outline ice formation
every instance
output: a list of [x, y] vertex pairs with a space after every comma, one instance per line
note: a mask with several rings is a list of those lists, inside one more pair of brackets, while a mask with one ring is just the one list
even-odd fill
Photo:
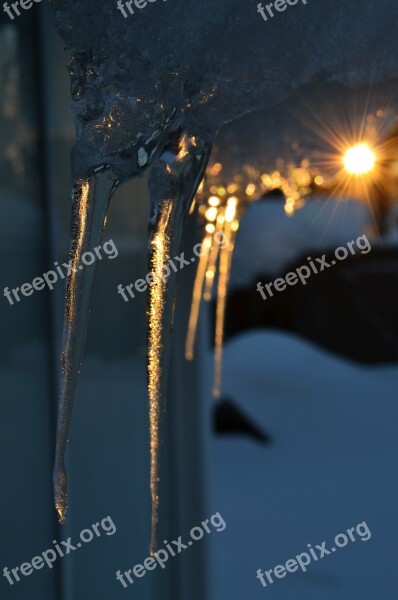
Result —
[[[257, 11], [257, 2], [249, 3], [238, 0], [174, 0], [153, 4], [125, 19], [117, 9], [115, 0], [53, 0], [56, 27], [72, 55], [69, 65], [76, 137], [72, 160], [74, 185], [71, 259], [77, 266], [81, 254], [93, 248], [100, 239], [111, 194], [118, 184], [141, 173], [154, 161], [151, 186], [152, 200], [149, 252], [152, 269], [160, 269], [165, 256], [180, 245], [185, 218], [206, 164], [215, 135], [222, 125], [246, 113], [278, 103], [310, 79], [321, 74], [349, 85], [386, 79], [395, 76], [398, 63], [395, 23], [398, 17], [398, 6], [395, 0], [352, 0], [345, 2], [310, 0], [307, 6], [300, 4], [269, 22], [264, 22]], [[62, 374], [55, 471], [55, 501], [61, 521], [65, 518], [67, 502], [64, 458], [86, 329], [94, 271], [87, 269], [70, 274], [67, 286], [62, 364]], [[151, 483], [154, 529], [158, 502], [158, 456], [159, 404], [162, 394], [164, 364], [167, 359], [174, 281], [167, 285], [152, 287], [148, 312], [155, 314], [149, 323], [149, 388], [151, 435]]]

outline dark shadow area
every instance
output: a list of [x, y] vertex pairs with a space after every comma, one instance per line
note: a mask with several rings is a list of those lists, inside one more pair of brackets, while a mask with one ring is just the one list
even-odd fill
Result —
[[[300, 281], [294, 286], [287, 286], [284, 291], [278, 292], [264, 300], [257, 289], [257, 280], [249, 287], [233, 290], [229, 296], [226, 315], [225, 336], [226, 340], [243, 331], [260, 328], [281, 329], [298, 335], [329, 351], [357, 362], [371, 364], [398, 362], [398, 315], [397, 311], [398, 289], [398, 249], [391, 247], [374, 247], [369, 255], [353, 256], [324, 270], [308, 279], [305, 286]], [[307, 254], [285, 269], [280, 278], [307, 263]], [[265, 274], [259, 278], [263, 285], [275, 281], [276, 277]], [[334, 253], [328, 252], [325, 260], [330, 264], [334, 258]], [[317, 257], [316, 253], [310, 253], [313, 260]]]

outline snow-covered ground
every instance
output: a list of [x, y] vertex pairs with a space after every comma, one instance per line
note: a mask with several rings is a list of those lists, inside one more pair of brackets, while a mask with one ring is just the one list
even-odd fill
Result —
[[[225, 346], [223, 396], [231, 399], [273, 438], [273, 444], [263, 446], [245, 437], [215, 437], [209, 432], [207, 465], [211, 473], [211, 490], [208, 510], [219, 511], [227, 522], [227, 530], [208, 538], [211, 549], [211, 600], [238, 600], [268, 597], [280, 600], [373, 600], [378, 597], [387, 600], [396, 599], [398, 587], [397, 553], [398, 549], [398, 405], [397, 401], [398, 367], [364, 369], [333, 356], [300, 339], [284, 333], [261, 331], [238, 336]], [[268, 570], [305, 551], [309, 542], [314, 546], [325, 541], [331, 548], [335, 536], [365, 520], [373, 534], [369, 541], [351, 543], [308, 567], [307, 573], [293, 572], [264, 589], [256, 577], [257, 569]], [[211, 373], [209, 353], [205, 396], [210, 405]]]

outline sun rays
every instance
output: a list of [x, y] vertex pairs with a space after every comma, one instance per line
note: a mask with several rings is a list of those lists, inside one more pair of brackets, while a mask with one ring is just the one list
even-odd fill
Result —
[[[194, 285], [186, 345], [186, 359], [193, 360], [194, 348], [201, 303], [211, 300], [215, 294], [215, 327], [214, 336], [215, 360], [213, 394], [218, 397], [221, 389], [222, 351], [227, 295], [236, 236], [240, 221], [248, 206], [268, 193], [279, 189], [285, 197], [285, 214], [292, 217], [296, 210], [300, 209], [313, 194], [336, 200], [350, 198], [367, 203], [373, 214], [377, 214], [384, 200], [398, 192], [398, 125], [396, 112], [393, 108], [392, 95], [387, 94], [384, 102], [376, 103], [372, 90], [364, 94], [353, 95], [347, 103], [343, 97], [331, 98], [301, 98], [301, 108], [290, 111], [299, 122], [311, 131], [313, 146], [307, 149], [305, 157], [298, 157], [297, 163], [285, 162], [281, 157], [275, 160], [276, 169], [265, 172], [260, 166], [261, 157], [256, 156], [251, 165], [243, 163], [239, 173], [227, 176], [220, 161], [209, 165], [196, 198], [199, 222], [204, 229], [203, 248]], [[222, 232], [228, 240], [226, 247], [221, 249], [218, 245], [212, 245], [212, 236], [217, 232]]]

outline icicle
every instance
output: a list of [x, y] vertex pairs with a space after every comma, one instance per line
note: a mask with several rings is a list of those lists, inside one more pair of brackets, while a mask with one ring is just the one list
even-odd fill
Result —
[[166, 258], [170, 250], [171, 239], [173, 224], [171, 218], [173, 210], [172, 200], [166, 200], [158, 206], [159, 212], [150, 243], [150, 269], [154, 277], [154, 284], [149, 287], [148, 300], [148, 390], [150, 434], [150, 484], [152, 504], [151, 540], [150, 548], [152, 553], [156, 550], [156, 529], [158, 514], [159, 498], [158, 494], [159, 476], [160, 419], [161, 407], [160, 403], [162, 382], [164, 378], [164, 365], [161, 357], [166, 350], [164, 346], [164, 330], [167, 325], [165, 314], [168, 308], [166, 299], [167, 289], [164, 267], [169, 262]]
[[224, 334], [224, 325], [226, 304], [228, 287], [230, 276], [232, 259], [235, 242], [236, 232], [234, 224], [236, 211], [237, 199], [233, 197], [228, 200], [224, 218], [224, 238], [228, 243], [220, 249], [220, 258], [216, 305], [215, 342], [215, 360], [214, 371], [213, 394], [216, 397], [220, 397], [221, 393], [222, 371], [222, 361]]
[[61, 380], [54, 474], [54, 492], [55, 506], [61, 523], [65, 522], [67, 509], [67, 477], [65, 467], [65, 454], [71, 423], [77, 382], [86, 334], [95, 270], [95, 266], [83, 265], [82, 258], [86, 252], [91, 252], [100, 243], [110, 199], [117, 183], [109, 177], [109, 170], [104, 167], [97, 170], [90, 176], [76, 184], [73, 191], [72, 226], [71, 230], [70, 269], [67, 277], [66, 298], [61, 360]]
[[[218, 244], [213, 244], [209, 257], [205, 278], [205, 284], [204, 293], [203, 297], [206, 302], [210, 302], [212, 297], [212, 293], [214, 285], [216, 275], [217, 267], [217, 263], [220, 253], [220, 248]], [[225, 219], [224, 214], [224, 209], [225, 208], [221, 207], [218, 212], [216, 223], [216, 234], [220, 240], [224, 232], [224, 223]]]
[[196, 337], [197, 328], [205, 278], [208, 266], [209, 257], [212, 244], [212, 236], [208, 233], [204, 239], [202, 244], [202, 248], [193, 289], [192, 300], [187, 333], [185, 353], [185, 358], [190, 361], [194, 359], [194, 348]]
[[[205, 227], [206, 233], [202, 243], [202, 250], [193, 289], [190, 314], [187, 333], [185, 351], [185, 358], [190, 361], [194, 359], [194, 350], [198, 323], [202, 298], [207, 301], [211, 300], [212, 291], [214, 283], [219, 253], [219, 243], [213, 244], [214, 239], [222, 240], [224, 223], [224, 207], [219, 207], [220, 199], [212, 195], [208, 201], [208, 206], [202, 205], [200, 212], [205, 216], [207, 223]], [[203, 191], [203, 181], [198, 191]]]
[[164, 403], [167, 382], [166, 373], [169, 364], [171, 336], [177, 276], [169, 267], [170, 275], [166, 271], [168, 259], [180, 253], [185, 225], [197, 188], [203, 176], [211, 150], [210, 144], [187, 135], [178, 130], [171, 135], [162, 155], [153, 168], [150, 183], [152, 210], [150, 222], [150, 232], [148, 249], [150, 270], [154, 273], [154, 283], [149, 287], [148, 302], [148, 381], [151, 467], [150, 472], [150, 486], [152, 506], [150, 553], [155, 553], [157, 543], [156, 532], [158, 519], [159, 497], [159, 479], [160, 469], [159, 460], [160, 426], [162, 407]]
[[[232, 196], [227, 200], [225, 205], [220, 205], [220, 200], [213, 196], [209, 198], [207, 211], [203, 211], [207, 220], [205, 236], [202, 243], [203, 249], [197, 271], [192, 298], [186, 343], [185, 356], [187, 360], [192, 360], [194, 355], [194, 347], [201, 302], [203, 294], [203, 300], [210, 302], [217, 272], [217, 264], [219, 260], [216, 304], [215, 345], [213, 393], [216, 398], [220, 396], [222, 377], [222, 354], [224, 335], [224, 325], [227, 294], [236, 235], [239, 225], [239, 217], [242, 213], [243, 207], [236, 197]], [[211, 242], [216, 240], [224, 240], [223, 246]]]

